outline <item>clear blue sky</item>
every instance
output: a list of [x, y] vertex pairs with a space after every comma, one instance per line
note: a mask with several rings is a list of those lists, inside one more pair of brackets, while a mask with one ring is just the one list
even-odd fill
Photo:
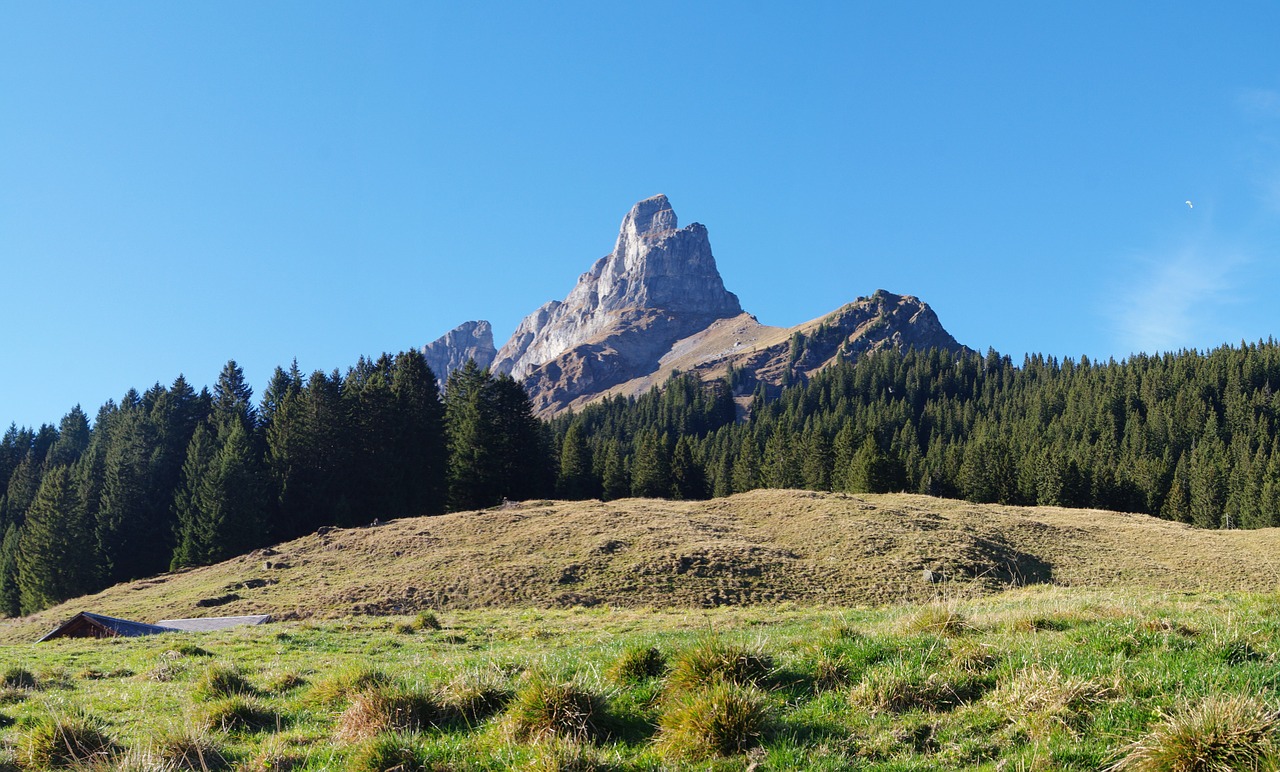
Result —
[[222, 364], [234, 357], [259, 393], [274, 367], [296, 358], [304, 371], [349, 367], [359, 356], [423, 345], [466, 319], [489, 318], [501, 343], [528, 311], [567, 293], [580, 273], [612, 247], [619, 221], [634, 201], [663, 191], [684, 223], [704, 222], [726, 284], [764, 323], [791, 326], [880, 288], [924, 298], [959, 341], [979, 349], [1120, 358], [1133, 352], [1201, 348], [1280, 334], [1280, 45], [1280, 5], [1273, 3], [607, 3], [40, 3], [3, 0], [0, 17], [0, 425], [54, 423], [77, 402], [92, 414], [105, 400], [184, 374], [196, 385], [212, 384]]

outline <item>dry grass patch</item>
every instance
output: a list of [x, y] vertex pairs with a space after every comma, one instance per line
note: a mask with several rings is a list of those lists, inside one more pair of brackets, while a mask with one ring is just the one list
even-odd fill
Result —
[[1032, 666], [1020, 671], [1010, 679], [1000, 683], [994, 691], [987, 696], [986, 702], [1002, 712], [1011, 725], [1032, 739], [1043, 739], [1055, 731], [1064, 730], [1074, 733], [1087, 721], [1092, 707], [1117, 695], [1115, 687], [1084, 678], [1064, 675], [1056, 669]]
[[1109, 772], [1227, 772], [1234, 770], [1274, 770], [1280, 767], [1280, 749], [1277, 745], [1278, 716], [1275, 710], [1258, 699], [1242, 695], [1211, 696], [1170, 715], [1162, 715], [1160, 723], [1145, 737], [1128, 746], [1126, 755], [1109, 768]]
[[440, 714], [438, 706], [426, 696], [421, 694], [378, 688], [361, 692], [353, 697], [350, 704], [337, 720], [336, 735], [338, 739], [349, 742], [360, 742], [385, 732], [414, 732], [432, 724]]
[[104, 722], [83, 714], [69, 715], [49, 715], [27, 730], [19, 742], [18, 763], [29, 769], [54, 769], [108, 763], [120, 750], [119, 746], [107, 735]]

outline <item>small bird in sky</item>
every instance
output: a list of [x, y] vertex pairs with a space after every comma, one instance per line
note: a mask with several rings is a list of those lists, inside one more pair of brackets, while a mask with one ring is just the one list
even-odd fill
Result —
[[1186, 200], [1185, 202], [1188, 207], [1190, 208], [1194, 208], [1192, 203], [1190, 200]]

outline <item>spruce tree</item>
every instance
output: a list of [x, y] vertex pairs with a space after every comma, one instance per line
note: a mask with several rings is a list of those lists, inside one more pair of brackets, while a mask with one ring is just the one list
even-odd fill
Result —
[[631, 484], [619, 442], [614, 438], [608, 442], [604, 462], [602, 480], [602, 498], [607, 501], [626, 497], [630, 495]]
[[706, 477], [702, 467], [694, 457], [689, 437], [681, 435], [677, 442], [671, 457], [670, 469], [671, 485], [669, 497], [684, 500], [698, 500], [706, 497]]
[[27, 519], [19, 538], [17, 556], [19, 598], [22, 614], [30, 613], [90, 591], [93, 579], [93, 538], [81, 514], [76, 493], [66, 466], [52, 468], [47, 474], [29, 510]]

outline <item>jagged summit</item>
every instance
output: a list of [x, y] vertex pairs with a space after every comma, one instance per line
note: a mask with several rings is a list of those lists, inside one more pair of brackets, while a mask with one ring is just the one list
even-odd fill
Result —
[[660, 194], [635, 203], [622, 220], [613, 250], [590, 266], [563, 300], [551, 300], [523, 319], [509, 340], [494, 353], [487, 323], [467, 323], [423, 349], [441, 380], [471, 359], [523, 382], [539, 415], [547, 416], [582, 406], [607, 395], [636, 395], [661, 384], [675, 372], [694, 372], [713, 380], [733, 372], [736, 394], [744, 399], [759, 385], [772, 389], [802, 380], [835, 362], [890, 348], [964, 348], [944, 330], [931, 309], [917, 298], [880, 291], [792, 329], [767, 326], [743, 311], [736, 295], [724, 288], [704, 225], [694, 223], [682, 228], [667, 196]]
[[716, 266], [705, 227], [697, 223], [678, 230], [678, 219], [665, 195], [658, 195], [636, 203], [622, 221], [613, 252], [598, 260], [578, 281], [565, 300], [549, 302], [523, 320], [509, 341], [498, 352], [492, 368], [523, 379], [535, 369], [577, 345], [587, 342], [618, 322], [618, 312], [648, 310], [665, 312], [682, 318], [675, 328], [683, 328], [742, 313], [737, 296], [725, 289]]
[[619, 247], [625, 237], [636, 238], [678, 229], [678, 219], [666, 196], [662, 193], [635, 203], [623, 221], [619, 236]]

